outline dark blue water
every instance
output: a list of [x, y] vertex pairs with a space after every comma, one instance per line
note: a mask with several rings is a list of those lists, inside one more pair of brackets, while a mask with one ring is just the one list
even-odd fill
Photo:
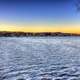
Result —
[[44, 38], [38, 37], [32, 37], [24, 38], [26, 37], [20, 38], [12, 38], [6, 37], [8, 38], [3, 37], [1, 38], [0, 39], [0, 80], [80, 80], [80, 37], [42, 37]]

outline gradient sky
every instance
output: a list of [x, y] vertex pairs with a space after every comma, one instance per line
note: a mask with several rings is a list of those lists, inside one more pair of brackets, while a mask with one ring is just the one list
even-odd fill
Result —
[[78, 1], [76, 0], [0, 0], [0, 31], [17, 31], [34, 32], [69, 32], [80, 33], [80, 13], [75, 4], [75, 1]]

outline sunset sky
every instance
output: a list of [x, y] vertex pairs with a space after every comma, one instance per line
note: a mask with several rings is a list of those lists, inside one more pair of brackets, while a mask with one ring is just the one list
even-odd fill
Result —
[[76, 4], [75, 6], [75, 1], [78, 1], [76, 0], [0, 0], [0, 31], [16, 31], [33, 32], [63, 32], [80, 33], [80, 11], [78, 10], [77, 9]]

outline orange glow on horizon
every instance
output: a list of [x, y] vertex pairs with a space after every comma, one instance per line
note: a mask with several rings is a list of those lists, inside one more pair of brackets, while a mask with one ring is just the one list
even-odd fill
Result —
[[[59, 26], [52, 27], [46, 26], [48, 27], [43, 26], [39, 27], [41, 26], [36, 27], [38, 26], [34, 27], [30, 26], [31, 27], [21, 27], [8, 25], [0, 25], [0, 31], [9, 31], [14, 32], [12, 31], [19, 32], [58, 32], [71, 33], [79, 33], [80, 35], [80, 27], [78, 25], [77, 27], [75, 26], [71, 27], [73, 26], [69, 27], [68, 25], [64, 27], [64, 26], [59, 27], [61, 26], [57, 27]], [[68, 27], [67, 28], [67, 26], [68, 26]]]

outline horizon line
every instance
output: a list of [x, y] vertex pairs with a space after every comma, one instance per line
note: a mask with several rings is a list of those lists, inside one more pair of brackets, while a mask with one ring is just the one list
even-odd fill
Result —
[[44, 31], [46, 32], [32, 32], [20, 31], [0, 31], [0, 33], [3, 32], [9, 33], [7, 32], [14, 33], [36, 33], [34, 34], [39, 33], [45, 33], [43, 34], [48, 33], [56, 33], [69, 34], [80, 34], [80, 33], [70, 32], [61, 32], [57, 31], [51, 32]]

